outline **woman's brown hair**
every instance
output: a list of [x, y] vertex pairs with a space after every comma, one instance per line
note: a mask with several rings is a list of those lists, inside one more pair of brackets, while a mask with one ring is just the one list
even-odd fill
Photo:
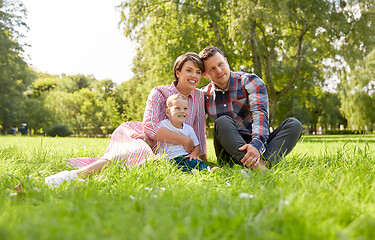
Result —
[[203, 74], [204, 70], [204, 66], [202, 61], [196, 53], [192, 52], [188, 52], [184, 54], [179, 56], [176, 60], [174, 64], [173, 71], [176, 81], [178, 81], [178, 78], [176, 73], [177, 71], [181, 71], [184, 64], [188, 61], [192, 61], [202, 72]]

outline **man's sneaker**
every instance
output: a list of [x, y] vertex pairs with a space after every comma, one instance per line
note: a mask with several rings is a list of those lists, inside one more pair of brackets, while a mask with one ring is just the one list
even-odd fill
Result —
[[51, 186], [58, 186], [62, 184], [63, 182], [67, 181], [71, 181], [78, 177], [78, 175], [74, 172], [76, 171], [70, 171], [66, 170], [50, 176], [49, 176], [45, 178], [45, 183]]

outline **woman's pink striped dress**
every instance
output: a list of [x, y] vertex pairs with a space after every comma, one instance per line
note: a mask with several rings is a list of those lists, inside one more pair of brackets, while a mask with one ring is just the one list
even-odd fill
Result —
[[[134, 133], [141, 134], [145, 134], [151, 139], [155, 140], [155, 136], [160, 128], [158, 125], [163, 120], [167, 118], [165, 112], [166, 104], [166, 99], [170, 96], [179, 92], [175, 86], [178, 82], [174, 81], [170, 86], [160, 86], [153, 89], [148, 97], [144, 114], [143, 122], [126, 122], [119, 126], [113, 133], [105, 154], [101, 157], [93, 158], [84, 157], [67, 159], [67, 164], [79, 168], [84, 167], [100, 159], [104, 159], [116, 162], [121, 162], [122, 166], [126, 166], [130, 167], [144, 162], [148, 159], [155, 157], [155, 153], [145, 141], [141, 139], [136, 139], [131, 137]], [[201, 146], [201, 154], [206, 154], [205, 116], [204, 103], [204, 96], [202, 90], [195, 89], [188, 95], [189, 111], [189, 116], [186, 123], [193, 127]]]

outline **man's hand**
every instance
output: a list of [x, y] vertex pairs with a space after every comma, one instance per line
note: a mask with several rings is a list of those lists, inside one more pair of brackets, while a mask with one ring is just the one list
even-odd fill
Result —
[[260, 163], [260, 153], [255, 147], [250, 144], [245, 144], [238, 149], [241, 151], [246, 151], [246, 152], [245, 156], [241, 159], [241, 163], [245, 166], [249, 168], [256, 169]]

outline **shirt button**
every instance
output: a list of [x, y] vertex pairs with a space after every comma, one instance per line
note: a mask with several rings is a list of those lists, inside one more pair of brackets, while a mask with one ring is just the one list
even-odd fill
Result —
[[228, 106], [226, 105], [228, 104], [224, 104], [224, 107]]

